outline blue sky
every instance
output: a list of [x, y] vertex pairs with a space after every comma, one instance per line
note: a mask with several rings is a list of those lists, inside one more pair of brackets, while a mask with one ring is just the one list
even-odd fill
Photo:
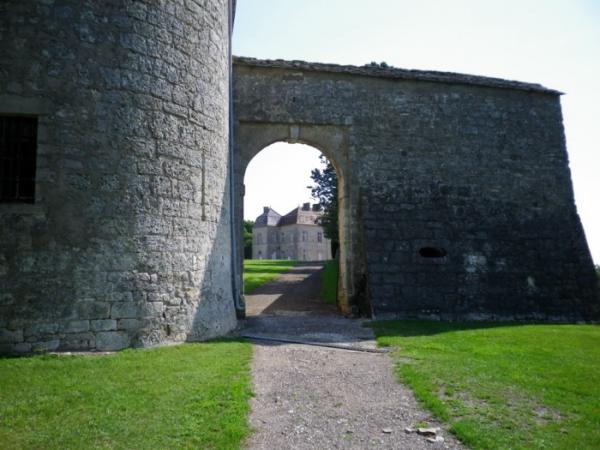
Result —
[[[594, 259], [600, 265], [600, 86], [600, 0], [505, 0], [501, 2], [465, 0], [435, 1], [373, 0], [369, 2], [354, 0], [238, 0], [233, 43], [233, 54], [261, 58], [277, 58], [361, 65], [374, 61], [387, 63], [400, 68], [462, 72], [539, 83], [566, 93], [562, 98], [565, 130], [577, 205]], [[310, 168], [318, 165], [316, 154], [299, 146], [280, 145], [262, 152], [252, 161], [246, 176], [247, 196], [245, 200], [246, 218], [256, 218], [266, 201], [283, 214], [309, 198], [308, 189]], [[276, 192], [261, 184], [265, 172], [275, 167], [292, 192]]]

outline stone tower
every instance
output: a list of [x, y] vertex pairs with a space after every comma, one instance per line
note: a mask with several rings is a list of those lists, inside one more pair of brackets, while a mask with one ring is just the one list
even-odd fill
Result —
[[29, 160], [19, 160], [9, 151], [3, 155], [3, 170], [13, 170], [0, 193], [0, 351], [28, 352], [38, 349], [87, 349], [108, 350], [206, 338], [228, 332], [236, 323], [232, 291], [228, 172], [230, 3], [226, 0], [105, 0], [8, 0], [0, 3], [0, 136], [13, 147], [28, 148]]

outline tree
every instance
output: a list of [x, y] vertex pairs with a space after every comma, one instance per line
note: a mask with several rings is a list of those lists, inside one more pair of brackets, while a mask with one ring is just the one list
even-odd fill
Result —
[[324, 155], [320, 155], [320, 162], [326, 166], [322, 169], [316, 168], [311, 171], [311, 178], [315, 184], [307, 187], [311, 190], [312, 197], [318, 199], [325, 213], [321, 216], [319, 223], [323, 228], [326, 237], [331, 239], [332, 249], [332, 254], [336, 254], [339, 247], [338, 220], [338, 192], [337, 177], [335, 169], [332, 164]]
[[244, 250], [244, 259], [252, 259], [252, 230], [254, 225], [254, 221], [248, 220], [244, 220], [243, 223]]

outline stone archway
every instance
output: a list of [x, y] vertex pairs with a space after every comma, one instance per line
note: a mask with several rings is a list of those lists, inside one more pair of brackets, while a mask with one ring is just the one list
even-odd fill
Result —
[[[560, 109], [560, 93], [534, 84], [457, 74], [413, 71], [377, 66], [343, 66], [292, 61], [235, 58], [233, 64], [233, 108], [236, 191], [237, 204], [243, 195], [242, 177], [246, 163], [260, 150], [275, 141], [305, 142], [324, 151], [334, 162], [343, 180], [341, 203], [343, 251], [341, 286], [343, 309], [379, 318], [542, 320], [562, 321], [596, 318], [600, 312], [592, 263], [574, 204]], [[239, 224], [242, 216], [239, 205], [235, 215]]]
[[[347, 314], [360, 312], [366, 315], [371, 315], [370, 306], [365, 298], [362, 303], [357, 301], [357, 293], [354, 281], [361, 266], [358, 262], [361, 261], [360, 240], [355, 226], [357, 221], [352, 217], [356, 210], [352, 208], [352, 199], [358, 195], [351, 188], [357, 184], [352, 182], [352, 176], [348, 162], [348, 137], [346, 128], [342, 126], [265, 123], [254, 123], [238, 122], [235, 131], [235, 151], [236, 157], [234, 162], [235, 196], [236, 243], [237, 247], [239, 274], [243, 272], [243, 244], [241, 224], [244, 216], [243, 205], [243, 198], [245, 194], [244, 177], [249, 162], [264, 148], [276, 142], [303, 143], [318, 149], [332, 161], [338, 177], [339, 203], [340, 267], [338, 285], [338, 304], [342, 312]], [[243, 316], [245, 311], [238, 311], [238, 316]]]

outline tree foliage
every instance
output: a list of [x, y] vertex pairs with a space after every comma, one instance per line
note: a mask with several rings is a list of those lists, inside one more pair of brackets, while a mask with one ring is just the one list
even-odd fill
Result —
[[311, 190], [312, 197], [318, 200], [324, 210], [324, 213], [320, 220], [320, 224], [323, 228], [326, 237], [331, 239], [332, 247], [332, 254], [335, 255], [339, 246], [338, 221], [338, 187], [336, 171], [331, 162], [324, 155], [320, 155], [320, 161], [325, 167], [322, 169], [316, 168], [311, 171], [311, 178], [315, 184], [307, 187]]
[[250, 220], [244, 220], [243, 223], [244, 250], [244, 259], [252, 259], [252, 230], [254, 225], [254, 221]]

